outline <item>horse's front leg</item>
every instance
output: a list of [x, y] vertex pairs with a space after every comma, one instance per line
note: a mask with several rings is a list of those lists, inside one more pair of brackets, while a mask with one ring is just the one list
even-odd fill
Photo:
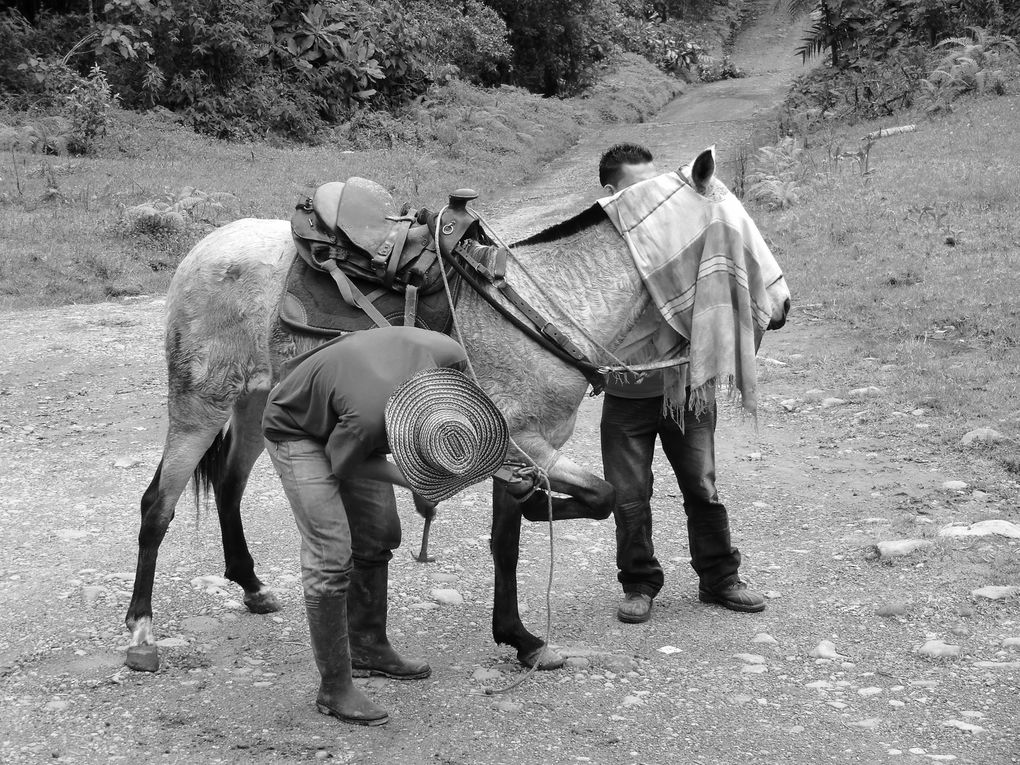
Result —
[[[517, 649], [518, 657], [522, 664], [543, 669], [556, 669], [563, 665], [564, 658], [525, 628], [519, 614], [517, 583], [521, 518], [525, 517], [532, 521], [548, 520], [550, 495], [544, 490], [538, 489], [523, 502], [518, 502], [499, 481], [495, 481], [493, 495], [493, 520], [490, 547], [493, 556], [495, 580], [492, 631], [496, 642], [510, 645]], [[568, 458], [557, 454], [550, 446], [536, 441], [524, 447], [538, 464], [552, 464], [548, 471], [549, 484], [553, 491], [564, 493], [572, 496], [551, 498], [553, 520], [585, 518], [604, 519], [611, 515], [616, 493], [609, 483], [585, 470]]]
[[[612, 515], [616, 492], [613, 486], [603, 479], [589, 472], [560, 453], [548, 473], [549, 488], [568, 497], [551, 497], [552, 520], [590, 519], [603, 520]], [[519, 505], [523, 517], [532, 522], [548, 521], [550, 517], [550, 495], [543, 489], [537, 489]]]

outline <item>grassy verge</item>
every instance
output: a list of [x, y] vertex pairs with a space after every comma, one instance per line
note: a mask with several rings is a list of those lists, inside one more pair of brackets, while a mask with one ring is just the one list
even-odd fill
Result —
[[[814, 145], [800, 156], [806, 180], [798, 192], [799, 202], [785, 209], [754, 213], [785, 267], [800, 312], [848, 327], [858, 340], [843, 358], [831, 361], [845, 370], [847, 386], [885, 384], [895, 405], [906, 411], [920, 406], [933, 411], [943, 424], [925, 435], [934, 448], [953, 446], [968, 429], [991, 426], [1012, 440], [986, 447], [986, 455], [1015, 476], [1020, 473], [1017, 444], [1020, 428], [1020, 175], [1015, 168], [1020, 152], [1020, 132], [1005, 127], [1020, 124], [1020, 95], [969, 99], [948, 116], [928, 120], [922, 113], [904, 113], [885, 120], [838, 128], [812, 138]], [[862, 166], [861, 137], [877, 129], [913, 123], [918, 130], [875, 140]], [[867, 357], [879, 359], [879, 365], [861, 363]]]
[[[294, 206], [318, 184], [359, 174], [386, 185], [397, 200], [437, 206], [454, 187], [472, 186], [485, 198], [536, 173], [545, 162], [565, 151], [589, 126], [622, 121], [641, 121], [679, 93], [681, 85], [638, 56], [625, 56], [588, 94], [569, 100], [544, 99], [515, 88], [483, 90], [455, 82], [440, 88], [398, 118], [372, 116], [329, 144], [302, 148], [212, 141], [174, 123], [171, 115], [120, 112], [96, 157], [58, 157], [9, 151], [0, 160], [0, 309], [97, 301], [111, 297], [163, 291], [180, 257], [209, 229], [236, 216], [289, 217]], [[169, 203], [195, 196], [191, 189], [207, 194], [222, 194], [228, 204], [193, 208], [179, 225], [155, 228], [135, 222], [125, 211], [142, 203]]]

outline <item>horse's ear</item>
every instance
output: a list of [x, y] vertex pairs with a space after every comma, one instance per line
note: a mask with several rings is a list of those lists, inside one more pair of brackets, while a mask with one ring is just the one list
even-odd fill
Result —
[[714, 175], [716, 166], [713, 145], [698, 155], [693, 164], [691, 175], [691, 179], [696, 190], [700, 193], [705, 192]]

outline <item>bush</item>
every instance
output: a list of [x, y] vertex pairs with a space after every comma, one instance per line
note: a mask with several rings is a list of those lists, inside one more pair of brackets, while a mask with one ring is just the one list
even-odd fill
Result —
[[513, 51], [512, 69], [503, 76], [515, 84], [545, 95], [563, 95], [575, 92], [590, 82], [594, 67], [608, 57], [616, 48], [616, 33], [621, 17], [618, 5], [612, 0], [489, 0], [491, 4], [505, 21]]
[[492, 7], [479, 0], [463, 0], [452, 7], [438, 0], [413, 0], [408, 8], [408, 14], [416, 19], [424, 41], [425, 60], [429, 62], [429, 75], [435, 81], [443, 81], [446, 71], [443, 67], [454, 66], [460, 77], [475, 84], [489, 86], [501, 83], [501, 75], [509, 69], [513, 53], [508, 39], [509, 33], [505, 23]]
[[95, 64], [88, 77], [72, 87], [67, 97], [68, 111], [72, 126], [69, 150], [74, 153], [85, 154], [91, 153], [95, 148], [99, 139], [105, 135], [111, 109], [117, 106], [118, 96], [114, 94], [102, 70]]
[[1018, 66], [1018, 47], [1014, 40], [1006, 36], [989, 34], [981, 28], [971, 28], [971, 36], [948, 39], [939, 44], [936, 48], [949, 48], [949, 52], [945, 54], [924, 82], [925, 87], [931, 98], [930, 112], [951, 108], [952, 101], [962, 94], [970, 92], [1004, 94], [1011, 73], [1015, 77]]

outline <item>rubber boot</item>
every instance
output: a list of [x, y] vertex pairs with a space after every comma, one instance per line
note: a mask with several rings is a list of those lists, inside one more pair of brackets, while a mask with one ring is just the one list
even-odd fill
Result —
[[424, 659], [406, 659], [400, 656], [389, 642], [387, 635], [387, 608], [388, 564], [384, 563], [378, 566], [362, 567], [355, 566], [351, 573], [348, 595], [348, 607], [352, 664], [355, 676], [375, 675], [401, 680], [423, 679], [431, 675], [431, 667]]
[[349, 723], [371, 726], [382, 725], [389, 721], [388, 713], [376, 705], [353, 685], [346, 604], [346, 596], [321, 597], [305, 595], [305, 602], [310, 631], [311, 647], [321, 678], [320, 686], [316, 701], [318, 711]]

